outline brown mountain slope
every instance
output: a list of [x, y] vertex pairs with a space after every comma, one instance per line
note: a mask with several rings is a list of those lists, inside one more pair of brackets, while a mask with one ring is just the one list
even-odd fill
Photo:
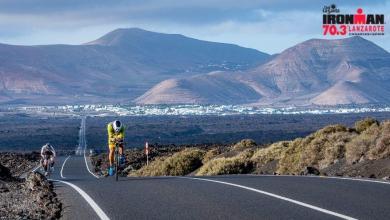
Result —
[[81, 45], [54, 45], [20, 46], [0, 44], [0, 95], [8, 98], [0, 98], [0, 102], [25, 102], [34, 104], [51, 103], [106, 102], [116, 103], [123, 101], [128, 102], [141, 95], [160, 81], [174, 77], [186, 77], [218, 70], [240, 70], [250, 68], [264, 62], [270, 56], [256, 50], [229, 44], [217, 43], [198, 40], [175, 34], [164, 34], [147, 31], [135, 28], [129, 29], [118, 29], [109, 33], [95, 41]]
[[[204, 87], [207, 76], [186, 77], [185, 81], [193, 86], [184, 88], [182, 84], [177, 84], [175, 88], [170, 88], [170, 90], [148, 91], [149, 94], [154, 94], [153, 102], [147, 101], [143, 95], [136, 100], [140, 103], [164, 103], [164, 99], [159, 99], [158, 94], [162, 93], [171, 97], [180, 97], [180, 93], [175, 92], [185, 89], [188, 98], [193, 94], [197, 94], [197, 99], [199, 103], [213, 102], [231, 104], [244, 103], [253, 103], [261, 105], [309, 105], [314, 104], [325, 105], [348, 104], [379, 103], [390, 103], [390, 54], [386, 51], [371, 42], [360, 37], [353, 37], [337, 40], [309, 40], [288, 49], [276, 56], [270, 61], [251, 70], [239, 72], [227, 78], [224, 74], [218, 74], [213, 81], [224, 80], [225, 84], [207, 84], [207, 90], [214, 91], [219, 86], [224, 86], [218, 90], [224, 90], [229, 98], [219, 96], [210, 98], [208, 95], [200, 96], [201, 92], [197, 89]], [[236, 98], [229, 96], [230, 92], [236, 96], [236, 85], [246, 89]], [[258, 95], [251, 94], [254, 90]], [[232, 82], [226, 84], [226, 79]], [[187, 101], [182, 98], [180, 102]], [[253, 100], [256, 96], [259, 100]], [[189, 98], [188, 102], [193, 103]]]

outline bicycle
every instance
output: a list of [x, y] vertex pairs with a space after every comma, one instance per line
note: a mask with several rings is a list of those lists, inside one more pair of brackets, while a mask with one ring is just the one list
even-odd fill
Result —
[[119, 172], [120, 162], [119, 145], [123, 144], [123, 141], [115, 141], [114, 156], [114, 166], [115, 178], [117, 182], [118, 180], [119, 174], [118, 174]]
[[52, 164], [53, 162], [51, 160], [51, 155], [44, 155], [44, 157], [41, 165], [44, 172], [44, 174], [47, 178], [51, 178], [50, 177], [52, 170]]

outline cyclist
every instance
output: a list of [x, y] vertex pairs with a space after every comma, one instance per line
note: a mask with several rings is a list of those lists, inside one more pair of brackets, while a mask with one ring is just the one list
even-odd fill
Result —
[[123, 164], [125, 163], [125, 158], [123, 153], [124, 151], [124, 146], [125, 128], [119, 120], [115, 120], [115, 121], [108, 123], [107, 127], [108, 135], [109, 155], [109, 166], [110, 164], [109, 170], [109, 174], [110, 176], [114, 175], [114, 169], [113, 165], [114, 159], [114, 154], [115, 144], [119, 142], [119, 149], [118, 149], [120, 157], [120, 163]]
[[42, 146], [41, 151], [41, 159], [40, 163], [42, 167], [43, 167], [45, 172], [45, 176], [49, 175], [48, 174], [48, 172], [49, 168], [52, 172], [54, 169], [54, 165], [55, 161], [56, 153], [53, 147], [50, 143], [46, 143], [46, 144]]

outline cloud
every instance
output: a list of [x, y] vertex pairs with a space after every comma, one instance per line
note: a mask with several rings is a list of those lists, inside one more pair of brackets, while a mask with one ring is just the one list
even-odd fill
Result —
[[[174, 0], [118, 0], [114, 1], [100, 0], [1, 0], [0, 4], [0, 42], [15, 44], [39, 44], [62, 43], [77, 44], [93, 40], [116, 28], [131, 27], [138, 27], [150, 30], [171, 33], [178, 33], [206, 40], [234, 43], [272, 53], [278, 52], [300, 41], [315, 37], [321, 37], [321, 10], [324, 4], [310, 0], [297, 0], [292, 2], [287, 0], [260, 1], [252, 0], [196, 0], [192, 1]], [[341, 10], [352, 11], [359, 7], [384, 13], [389, 11], [389, 1], [374, 0], [370, 1], [352, 0], [337, 0], [330, 2], [336, 4]], [[386, 41], [382, 43], [377, 37], [372, 39], [385, 45], [390, 45], [388, 37], [383, 37]]]

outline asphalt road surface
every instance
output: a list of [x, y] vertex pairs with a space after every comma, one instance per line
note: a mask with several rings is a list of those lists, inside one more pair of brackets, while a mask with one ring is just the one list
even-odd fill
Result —
[[[55, 190], [64, 204], [63, 219], [70, 219], [232, 219], [390, 219], [390, 183], [372, 180], [295, 176], [268, 176], [238, 175], [207, 177], [161, 177], [133, 178], [121, 177], [117, 183], [113, 177], [98, 177], [90, 171], [91, 165], [86, 155], [84, 154], [58, 158], [54, 172], [50, 177], [55, 183]], [[80, 143], [81, 147], [86, 148], [85, 131], [85, 122], [81, 122]]]

